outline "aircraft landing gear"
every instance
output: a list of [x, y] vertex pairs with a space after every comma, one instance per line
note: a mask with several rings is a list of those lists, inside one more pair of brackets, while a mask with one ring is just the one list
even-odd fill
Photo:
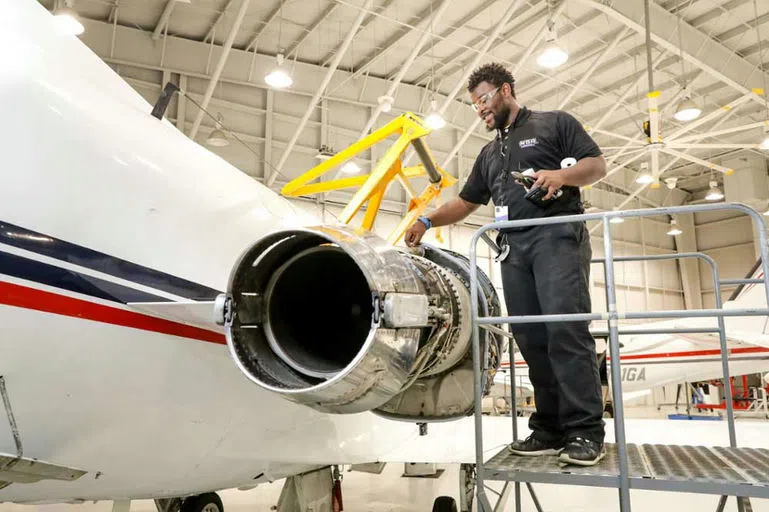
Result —
[[224, 508], [220, 497], [215, 493], [207, 493], [200, 495], [186, 498], [182, 504], [180, 512], [224, 512]]
[[458, 512], [456, 501], [452, 497], [446, 496], [441, 496], [436, 498], [433, 505], [432, 512]]
[[224, 509], [221, 498], [214, 492], [210, 492], [199, 495], [192, 496], [185, 498], [155, 499], [155, 504], [158, 512], [224, 512]]
[[299, 510], [329, 510], [333, 512], [340, 512], [344, 510], [341, 487], [342, 474], [338, 466], [332, 466], [290, 477], [286, 479], [277, 505], [270, 509], [279, 512], [293, 512]]

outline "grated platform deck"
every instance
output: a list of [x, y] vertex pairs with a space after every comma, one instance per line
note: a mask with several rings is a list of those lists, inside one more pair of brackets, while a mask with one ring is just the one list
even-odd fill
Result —
[[[769, 450], [763, 449], [716, 447], [627, 444], [630, 488], [765, 498], [769, 498]], [[606, 457], [597, 465], [588, 468], [572, 465], [560, 467], [556, 456], [525, 457], [513, 455], [505, 448], [484, 464], [483, 478], [487, 480], [505, 480], [605, 487], [619, 487], [619, 459], [616, 445], [606, 443]]]

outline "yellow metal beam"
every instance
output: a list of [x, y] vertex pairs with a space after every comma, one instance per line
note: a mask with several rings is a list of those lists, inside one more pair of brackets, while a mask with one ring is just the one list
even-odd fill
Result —
[[404, 217], [397, 227], [393, 231], [388, 238], [388, 243], [395, 246], [402, 238], [407, 228], [417, 220], [420, 215], [422, 215], [431, 202], [438, 197], [443, 189], [453, 185], [457, 180], [450, 176], [446, 177], [444, 176], [441, 182], [435, 185], [429, 184], [423, 191], [418, 198], [411, 201], [408, 213]]
[[[407, 136], [402, 135], [376, 165], [369, 178], [356, 193], [341, 214], [339, 220], [344, 223], [349, 223], [350, 221], [372, 194], [375, 188], [382, 182], [392, 178], [396, 173], [391, 175], [391, 171], [393, 167], [403, 151], [407, 148], [410, 142]], [[396, 167], [400, 168], [399, 163]]]
[[[411, 198], [407, 215], [387, 239], [393, 244], [397, 243], [402, 237], [405, 231], [425, 210], [431, 201], [438, 197], [443, 189], [456, 183], [456, 179], [435, 164], [442, 181], [429, 184], [417, 197], [408, 179], [427, 175], [423, 165], [402, 168], [401, 157], [406, 148], [414, 141], [429, 134], [431, 130], [414, 114], [406, 113], [293, 180], [283, 187], [282, 194], [286, 196], [296, 196], [323, 193], [335, 190], [358, 187], [353, 197], [340, 215], [339, 220], [348, 225], [364, 205], [368, 203], [360, 230], [368, 231], [372, 229], [388, 185], [396, 178], [409, 190]], [[397, 139], [369, 174], [315, 183], [311, 183], [342, 163], [393, 135], [399, 135]], [[429, 159], [435, 162], [428, 147], [427, 152]]]

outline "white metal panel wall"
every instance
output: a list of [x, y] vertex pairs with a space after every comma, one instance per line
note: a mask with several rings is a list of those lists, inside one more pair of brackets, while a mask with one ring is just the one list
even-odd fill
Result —
[[[697, 241], [699, 250], [712, 257], [718, 265], [721, 279], [743, 278], [750, 270], [757, 259], [756, 248], [754, 241], [754, 231], [751, 219], [746, 215], [727, 212], [696, 214], [696, 224]], [[703, 307], [710, 308], [715, 306], [713, 279], [709, 267], [701, 262], [700, 267], [701, 284], [703, 293]], [[723, 288], [721, 295], [723, 301], [727, 300], [735, 288]]]

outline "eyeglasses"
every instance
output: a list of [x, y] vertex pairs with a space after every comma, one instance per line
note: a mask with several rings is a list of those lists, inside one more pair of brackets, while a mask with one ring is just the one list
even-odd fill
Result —
[[482, 106], [485, 106], [498, 91], [502, 87], [498, 87], [486, 93], [480, 97], [478, 102], [475, 102], [471, 104], [472, 107], [475, 112], [478, 112]]

